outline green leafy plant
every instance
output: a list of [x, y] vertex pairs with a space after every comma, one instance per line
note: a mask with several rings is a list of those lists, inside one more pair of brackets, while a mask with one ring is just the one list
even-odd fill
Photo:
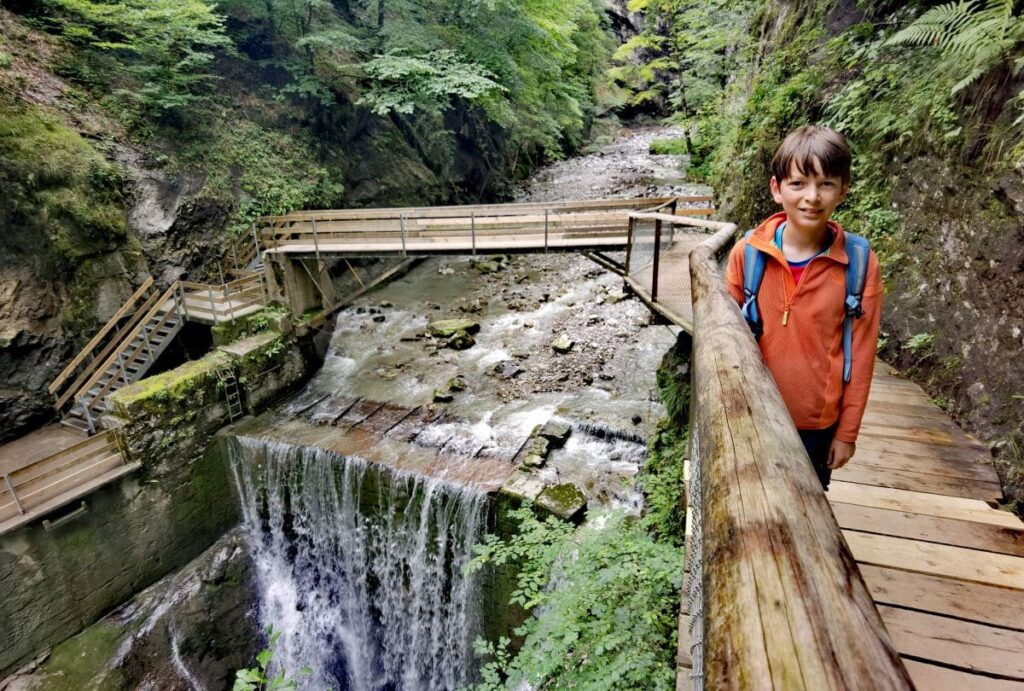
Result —
[[580, 530], [551, 516], [541, 521], [529, 507], [511, 512], [519, 527], [519, 533], [505, 540], [489, 535], [468, 568], [477, 570], [487, 564], [517, 563], [521, 568], [511, 602], [535, 612], [515, 633], [525, 639], [522, 648], [512, 657], [507, 639], [493, 644], [477, 642], [477, 650], [493, 658], [482, 669], [482, 681], [474, 691], [494, 691], [505, 688], [674, 689], [678, 600], [682, 574], [682, 550], [654, 540], [640, 524], [618, 512], [592, 516], [589, 523]]
[[[285, 670], [280, 670], [275, 676], [270, 670], [275, 647], [282, 633], [269, 626], [266, 632], [268, 644], [257, 656], [257, 666], [238, 670], [231, 691], [290, 691], [298, 688], [297, 681], [289, 678]], [[298, 672], [302, 677], [309, 676], [312, 672], [311, 668], [305, 667]]]
[[49, 0], [61, 10], [60, 21], [62, 33], [72, 41], [111, 53], [139, 83], [120, 89], [120, 93], [154, 110], [170, 110], [187, 106], [205, 97], [202, 92], [211, 78], [209, 68], [216, 51], [229, 51], [233, 45], [224, 32], [224, 18], [203, 0], [132, 0], [113, 2], [86, 0]]
[[924, 332], [913, 335], [903, 346], [903, 349], [908, 350], [918, 355], [926, 354], [931, 351], [935, 337], [930, 333]]
[[993, 72], [1008, 72], [1008, 76], [1018, 76], [1024, 66], [1024, 18], [1014, 13], [1015, 0], [988, 0], [983, 3], [972, 0], [965, 2], [949, 2], [930, 9], [891, 38], [889, 43], [897, 45], [929, 46], [940, 50], [943, 59], [934, 66], [937, 73], [951, 72], [958, 80], [951, 89], [955, 94]]

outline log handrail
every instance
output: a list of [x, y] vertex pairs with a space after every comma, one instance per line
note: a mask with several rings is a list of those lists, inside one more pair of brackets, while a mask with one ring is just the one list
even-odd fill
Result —
[[692, 366], [690, 508], [693, 536], [687, 551], [692, 587], [689, 608], [694, 639], [691, 651], [694, 688], [758, 688], [803, 689], [846, 688], [912, 689], [912, 684], [851, 555], [774, 382], [733, 297], [726, 290], [719, 263], [736, 234], [736, 225], [656, 214], [663, 221], [717, 231], [689, 253], [694, 322]]
[[[56, 395], [63, 385], [74, 373], [85, 360], [106, 338], [124, 316], [134, 309], [138, 313], [137, 304], [142, 297], [153, 285], [154, 280], [151, 275], [142, 284], [115, 313], [87, 344], [53, 381], [48, 388], [50, 393]], [[93, 356], [93, 362], [100, 360], [106, 355]], [[60, 398], [67, 401], [67, 393]], [[134, 324], [129, 323], [125, 328], [130, 328]], [[58, 410], [62, 405], [59, 401], [57, 406]]]

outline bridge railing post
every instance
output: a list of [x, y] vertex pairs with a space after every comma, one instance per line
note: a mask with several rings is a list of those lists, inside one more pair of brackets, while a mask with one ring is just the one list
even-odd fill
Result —
[[651, 298], [651, 302], [657, 302], [659, 275], [660, 251], [662, 228], [662, 220], [655, 220], [655, 224], [652, 275]]
[[627, 241], [625, 267], [625, 274], [628, 278], [630, 274], [630, 264], [632, 256], [635, 220], [631, 215], [628, 219], [627, 228]]
[[254, 243], [255, 252], [255, 256], [258, 261], [260, 257], [260, 250], [259, 239], [258, 234], [256, 230], [255, 223], [251, 224], [251, 230]]
[[472, 255], [475, 256], [476, 254], [476, 246], [475, 223], [475, 212], [471, 211], [471, 233], [472, 251]]
[[210, 305], [214, 325], [218, 325], [217, 311], [214, 299], [213, 290], [212, 288], [208, 288], [208, 298]]
[[544, 254], [548, 253], [549, 229], [549, 210], [545, 208], [544, 213]]
[[405, 216], [403, 212], [400, 216], [400, 226], [402, 253], [403, 257], [407, 256], [406, 244]]
[[311, 218], [311, 224], [314, 243], [315, 251], [317, 262], [318, 268], [321, 263], [321, 257], [318, 239], [316, 220]]

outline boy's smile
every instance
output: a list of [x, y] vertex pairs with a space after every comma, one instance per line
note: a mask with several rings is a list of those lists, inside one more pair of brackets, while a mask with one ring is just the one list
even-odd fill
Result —
[[848, 190], [848, 185], [844, 185], [841, 177], [822, 174], [820, 163], [815, 158], [813, 170], [801, 172], [794, 161], [791, 165], [788, 175], [780, 182], [773, 176], [770, 183], [772, 195], [775, 201], [782, 205], [787, 215], [788, 226], [808, 236], [822, 232], [835, 209], [844, 198]]

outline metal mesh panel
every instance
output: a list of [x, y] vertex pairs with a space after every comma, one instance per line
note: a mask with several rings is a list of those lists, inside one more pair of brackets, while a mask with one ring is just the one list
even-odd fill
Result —
[[691, 523], [686, 549], [686, 557], [689, 567], [689, 577], [686, 585], [689, 595], [689, 614], [690, 653], [692, 662], [690, 674], [693, 689], [700, 691], [704, 686], [703, 654], [704, 628], [703, 558], [702, 549], [703, 502], [702, 497], [702, 462], [699, 436], [696, 428], [691, 426], [691, 448], [690, 477], [688, 497]]

